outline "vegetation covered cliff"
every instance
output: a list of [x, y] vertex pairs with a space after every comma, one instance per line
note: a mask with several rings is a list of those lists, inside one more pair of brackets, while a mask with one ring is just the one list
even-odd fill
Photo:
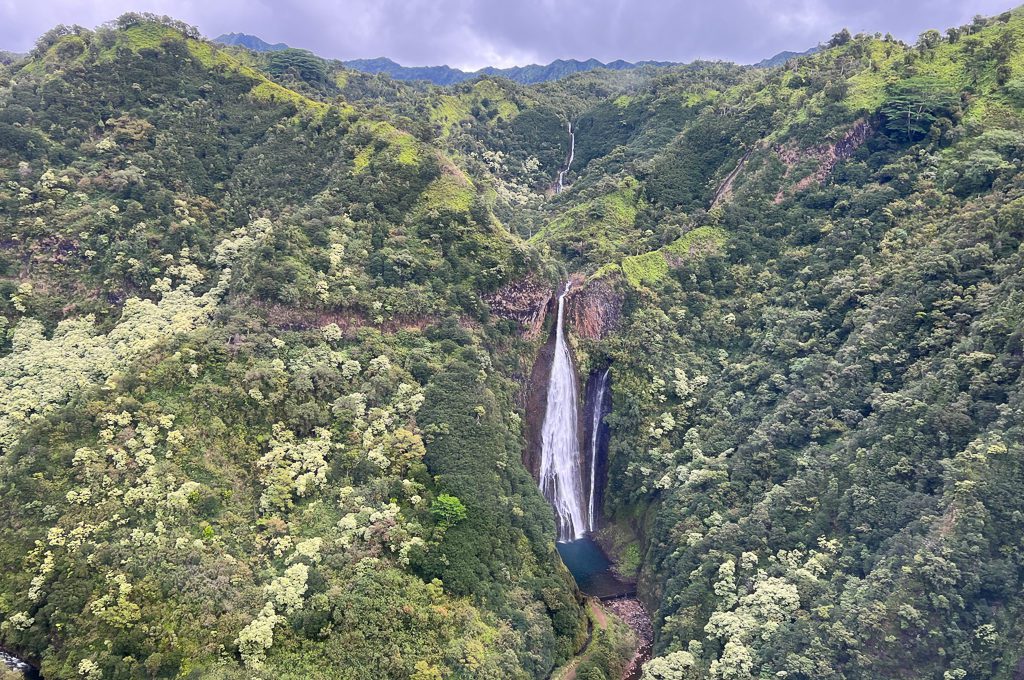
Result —
[[325, 103], [279, 85], [253, 61], [198, 40], [185, 25], [128, 15], [97, 32], [63, 28], [44, 37], [32, 55], [3, 73], [0, 115], [3, 349], [0, 358], [0, 445], [3, 449], [0, 542], [2, 645], [40, 663], [45, 677], [252, 677], [541, 677], [575, 650], [585, 633], [581, 608], [553, 546], [554, 521], [520, 462], [521, 437], [502, 350], [520, 343], [508, 328], [488, 324], [479, 294], [528, 271], [538, 257], [500, 223], [468, 177], [443, 152], [391, 124], [387, 117], [338, 101]]
[[[182, 24], [133, 14], [97, 31], [61, 28], [43, 37], [31, 56], [0, 67], [0, 565], [0, 645], [40, 662], [46, 677], [542, 678], [579, 650], [586, 636], [586, 614], [555, 550], [553, 516], [523, 464], [526, 389], [556, 282], [575, 276], [568, 328], [581, 373], [610, 363], [613, 396], [603, 519], [639, 571], [641, 595], [655, 616], [655, 653], [644, 678], [1014, 678], [1024, 657], [1022, 393], [1024, 290], [1024, 12], [1015, 11], [904, 45], [888, 36], [837, 34], [824, 50], [768, 70], [716, 63], [585, 74], [531, 87], [488, 76], [442, 89], [358, 73], [295, 49], [258, 53], [211, 45]], [[568, 155], [567, 121], [576, 133], [575, 157], [560, 195], [552, 186]], [[587, 680], [604, 678], [611, 664], [587, 666]]]

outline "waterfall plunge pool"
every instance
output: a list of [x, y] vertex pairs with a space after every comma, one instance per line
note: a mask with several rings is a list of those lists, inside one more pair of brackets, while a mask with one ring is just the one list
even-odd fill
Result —
[[614, 572], [612, 562], [598, 544], [591, 538], [585, 537], [569, 542], [558, 542], [556, 546], [563, 562], [572, 574], [579, 588], [584, 594], [604, 600], [635, 595], [636, 585], [622, 581]]

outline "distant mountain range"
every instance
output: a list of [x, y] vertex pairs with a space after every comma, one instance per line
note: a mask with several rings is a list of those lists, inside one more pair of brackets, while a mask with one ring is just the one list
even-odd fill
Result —
[[446, 65], [438, 66], [406, 67], [384, 57], [372, 59], [358, 59], [343, 61], [344, 65], [355, 70], [370, 73], [384, 73], [397, 80], [426, 80], [438, 85], [447, 85], [461, 82], [472, 78], [473, 74]]
[[[597, 69], [630, 70], [648, 66], [662, 67], [675, 65], [679, 62], [655, 61], [632, 62], [617, 60], [607, 63], [594, 59], [582, 61], [574, 59], [559, 59], [545, 65], [534, 64], [507, 68], [486, 67], [475, 71], [466, 71], [444, 65], [415, 67], [403, 66], [386, 57], [341, 61], [347, 67], [361, 72], [385, 74], [396, 80], [412, 81], [423, 80], [439, 85], [455, 84], [483, 75], [494, 75], [524, 84], [532, 84], [561, 79], [573, 74]], [[256, 36], [240, 33], [231, 33], [218, 36], [214, 41], [222, 44], [244, 47], [257, 52], [278, 51], [290, 48], [284, 43], [270, 44]], [[781, 65], [793, 58], [818, 52], [819, 46], [803, 52], [782, 52], [753, 66], [760, 68], [768, 68]]]
[[594, 59], [583, 61], [572, 59], [565, 60], [559, 59], [545, 65], [533, 65], [505, 68], [487, 67], [471, 72], [444, 66], [422, 67], [405, 67], [385, 57], [373, 59], [363, 59], [344, 61], [345, 65], [356, 70], [373, 73], [385, 73], [397, 80], [428, 80], [436, 84], [443, 85], [458, 83], [482, 75], [491, 75], [503, 77], [524, 84], [532, 84], [560, 79], [573, 74], [601, 68], [616, 70], [629, 70], [646, 66], [671, 66], [674, 62], [643, 61], [634, 63], [618, 60], [608, 63], [604, 63]]

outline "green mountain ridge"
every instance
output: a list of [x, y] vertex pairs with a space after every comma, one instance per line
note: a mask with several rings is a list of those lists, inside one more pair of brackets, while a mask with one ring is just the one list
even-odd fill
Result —
[[783, 65], [793, 59], [806, 56], [817, 53], [821, 50], [821, 46], [817, 46], [801, 52], [783, 51], [778, 53], [770, 57], [755, 63], [754, 66], [758, 68], [771, 68]]
[[277, 51], [289, 48], [285, 43], [268, 43], [257, 36], [241, 33], [229, 33], [227, 34], [222, 34], [212, 39], [212, 42], [227, 45], [244, 47], [257, 52]]
[[502, 77], [523, 84], [533, 84], [557, 80], [573, 74], [599, 69], [626, 71], [652, 66], [656, 67], [673, 66], [674, 62], [656, 61], [629, 62], [622, 60], [617, 60], [607, 63], [594, 59], [583, 60], [569, 59], [558, 59], [546, 65], [535, 64], [503, 68], [487, 67], [471, 72], [444, 66], [406, 67], [386, 58], [382, 57], [374, 59], [360, 59], [343, 61], [344, 66], [371, 73], [384, 73], [397, 80], [426, 80], [438, 85], [449, 85], [467, 81], [482, 75]]
[[[584, 680], [620, 678], [636, 639], [578, 591], [555, 551], [555, 521], [528, 470], [531, 374], [551, 330], [545, 302], [569, 275], [575, 280], [565, 319], [579, 376], [609, 367], [612, 399], [600, 538], [638, 577], [637, 592], [653, 618], [655, 640], [642, 680], [956, 678], [1014, 679], [1023, 660], [1024, 335], [1024, 8], [902, 43], [887, 36], [838, 34], [820, 51], [769, 69], [708, 62], [629, 71], [591, 70], [531, 86], [487, 74], [444, 87], [359, 72], [299, 49], [258, 52], [204, 41], [192, 26], [134, 13], [93, 31], [63, 26], [43, 36], [28, 58], [0, 65], [0, 516], [0, 646], [38, 665], [47, 680], [117, 678], [548, 678], [567, 671]], [[574, 157], [560, 194], [553, 186], [569, 155], [568, 122], [575, 135]]]

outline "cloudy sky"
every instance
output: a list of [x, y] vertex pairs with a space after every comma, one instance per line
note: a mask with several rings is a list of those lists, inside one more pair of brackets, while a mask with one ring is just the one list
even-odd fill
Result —
[[557, 58], [689, 61], [700, 57], [750, 63], [783, 50], [804, 50], [846, 26], [855, 32], [889, 32], [909, 42], [927, 28], [943, 29], [968, 22], [975, 14], [991, 15], [1007, 10], [1022, 0], [0, 0], [0, 49], [27, 51], [42, 32], [59, 23], [76, 23], [91, 27], [132, 9], [171, 15], [198, 26], [209, 37], [228, 32], [252, 33], [266, 40], [306, 48], [323, 56], [341, 58], [388, 56], [405, 65], [447, 64], [464, 68], [548, 62]]

